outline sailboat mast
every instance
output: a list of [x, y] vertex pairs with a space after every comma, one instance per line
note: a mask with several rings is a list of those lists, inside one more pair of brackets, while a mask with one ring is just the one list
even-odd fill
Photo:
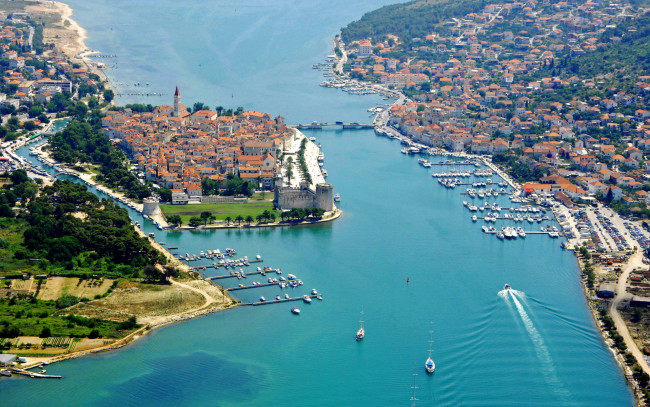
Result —
[[411, 406], [414, 407], [416, 406], [416, 401], [418, 401], [418, 400], [415, 395], [415, 392], [417, 388], [418, 390], [418, 386], [416, 386], [416, 381], [417, 373], [413, 373], [414, 381], [413, 386], [410, 387], [413, 389], [413, 394], [410, 400], [412, 401], [412, 402]]

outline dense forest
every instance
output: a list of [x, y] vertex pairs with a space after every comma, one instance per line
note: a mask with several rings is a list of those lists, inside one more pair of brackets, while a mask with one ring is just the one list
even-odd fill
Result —
[[165, 262], [164, 257], [152, 247], [147, 239], [138, 235], [130, 220], [127, 211], [108, 199], [100, 200], [83, 185], [67, 181], [56, 181], [53, 185], [43, 187], [40, 194], [29, 203], [25, 217], [28, 226], [24, 233], [24, 247], [16, 251], [15, 257], [24, 257], [45, 259], [54, 266], [63, 267], [68, 270], [74, 270], [76, 266], [81, 264], [90, 265], [97, 264], [97, 274], [104, 270], [114, 275], [124, 275], [138, 277], [145, 266]]
[[65, 129], [50, 138], [49, 142], [53, 158], [57, 161], [72, 165], [85, 164], [99, 164], [97, 180], [101, 183], [118, 190], [124, 191], [128, 198], [143, 199], [151, 194], [150, 188], [140, 183], [138, 179], [128, 169], [129, 162], [124, 153], [112, 145], [107, 136], [89, 123], [77, 120], [72, 120]]
[[417, 0], [402, 4], [388, 5], [363, 15], [361, 19], [353, 22], [341, 30], [343, 40], [348, 43], [352, 41], [368, 38], [372, 38], [374, 42], [384, 40], [388, 34], [395, 35], [407, 43], [414, 37], [422, 38], [431, 33], [436, 25], [455, 17], [459, 17], [482, 9], [488, 4], [496, 2], [496, 0], [467, 0], [460, 2], [452, 0]]

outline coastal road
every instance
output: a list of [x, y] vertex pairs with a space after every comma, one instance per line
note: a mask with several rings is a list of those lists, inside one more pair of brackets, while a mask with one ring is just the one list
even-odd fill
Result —
[[643, 355], [631, 336], [627, 327], [618, 309], [621, 303], [630, 296], [626, 291], [627, 282], [630, 272], [636, 268], [644, 267], [642, 261], [643, 255], [643, 251], [636, 251], [629, 259], [623, 269], [616, 286], [616, 295], [610, 305], [610, 313], [619, 333], [623, 338], [629, 350], [634, 356], [644, 372], [650, 374], [650, 368]]

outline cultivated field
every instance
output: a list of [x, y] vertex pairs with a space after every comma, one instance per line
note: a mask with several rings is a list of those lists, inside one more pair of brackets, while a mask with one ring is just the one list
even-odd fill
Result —
[[114, 280], [108, 279], [97, 280], [93, 279], [89, 280], [82, 280], [78, 278], [68, 277], [50, 277], [42, 284], [38, 299], [47, 300], [55, 300], [66, 294], [72, 295], [81, 298], [85, 297], [91, 299], [98, 295], [104, 295], [111, 286]]

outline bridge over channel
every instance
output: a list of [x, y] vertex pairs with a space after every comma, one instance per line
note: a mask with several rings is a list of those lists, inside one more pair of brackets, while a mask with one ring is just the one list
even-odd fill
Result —
[[309, 124], [298, 124], [291, 126], [299, 129], [322, 129], [325, 127], [341, 127], [344, 129], [371, 129], [375, 127], [373, 123], [346, 123], [338, 121], [336, 122], [313, 122]]

